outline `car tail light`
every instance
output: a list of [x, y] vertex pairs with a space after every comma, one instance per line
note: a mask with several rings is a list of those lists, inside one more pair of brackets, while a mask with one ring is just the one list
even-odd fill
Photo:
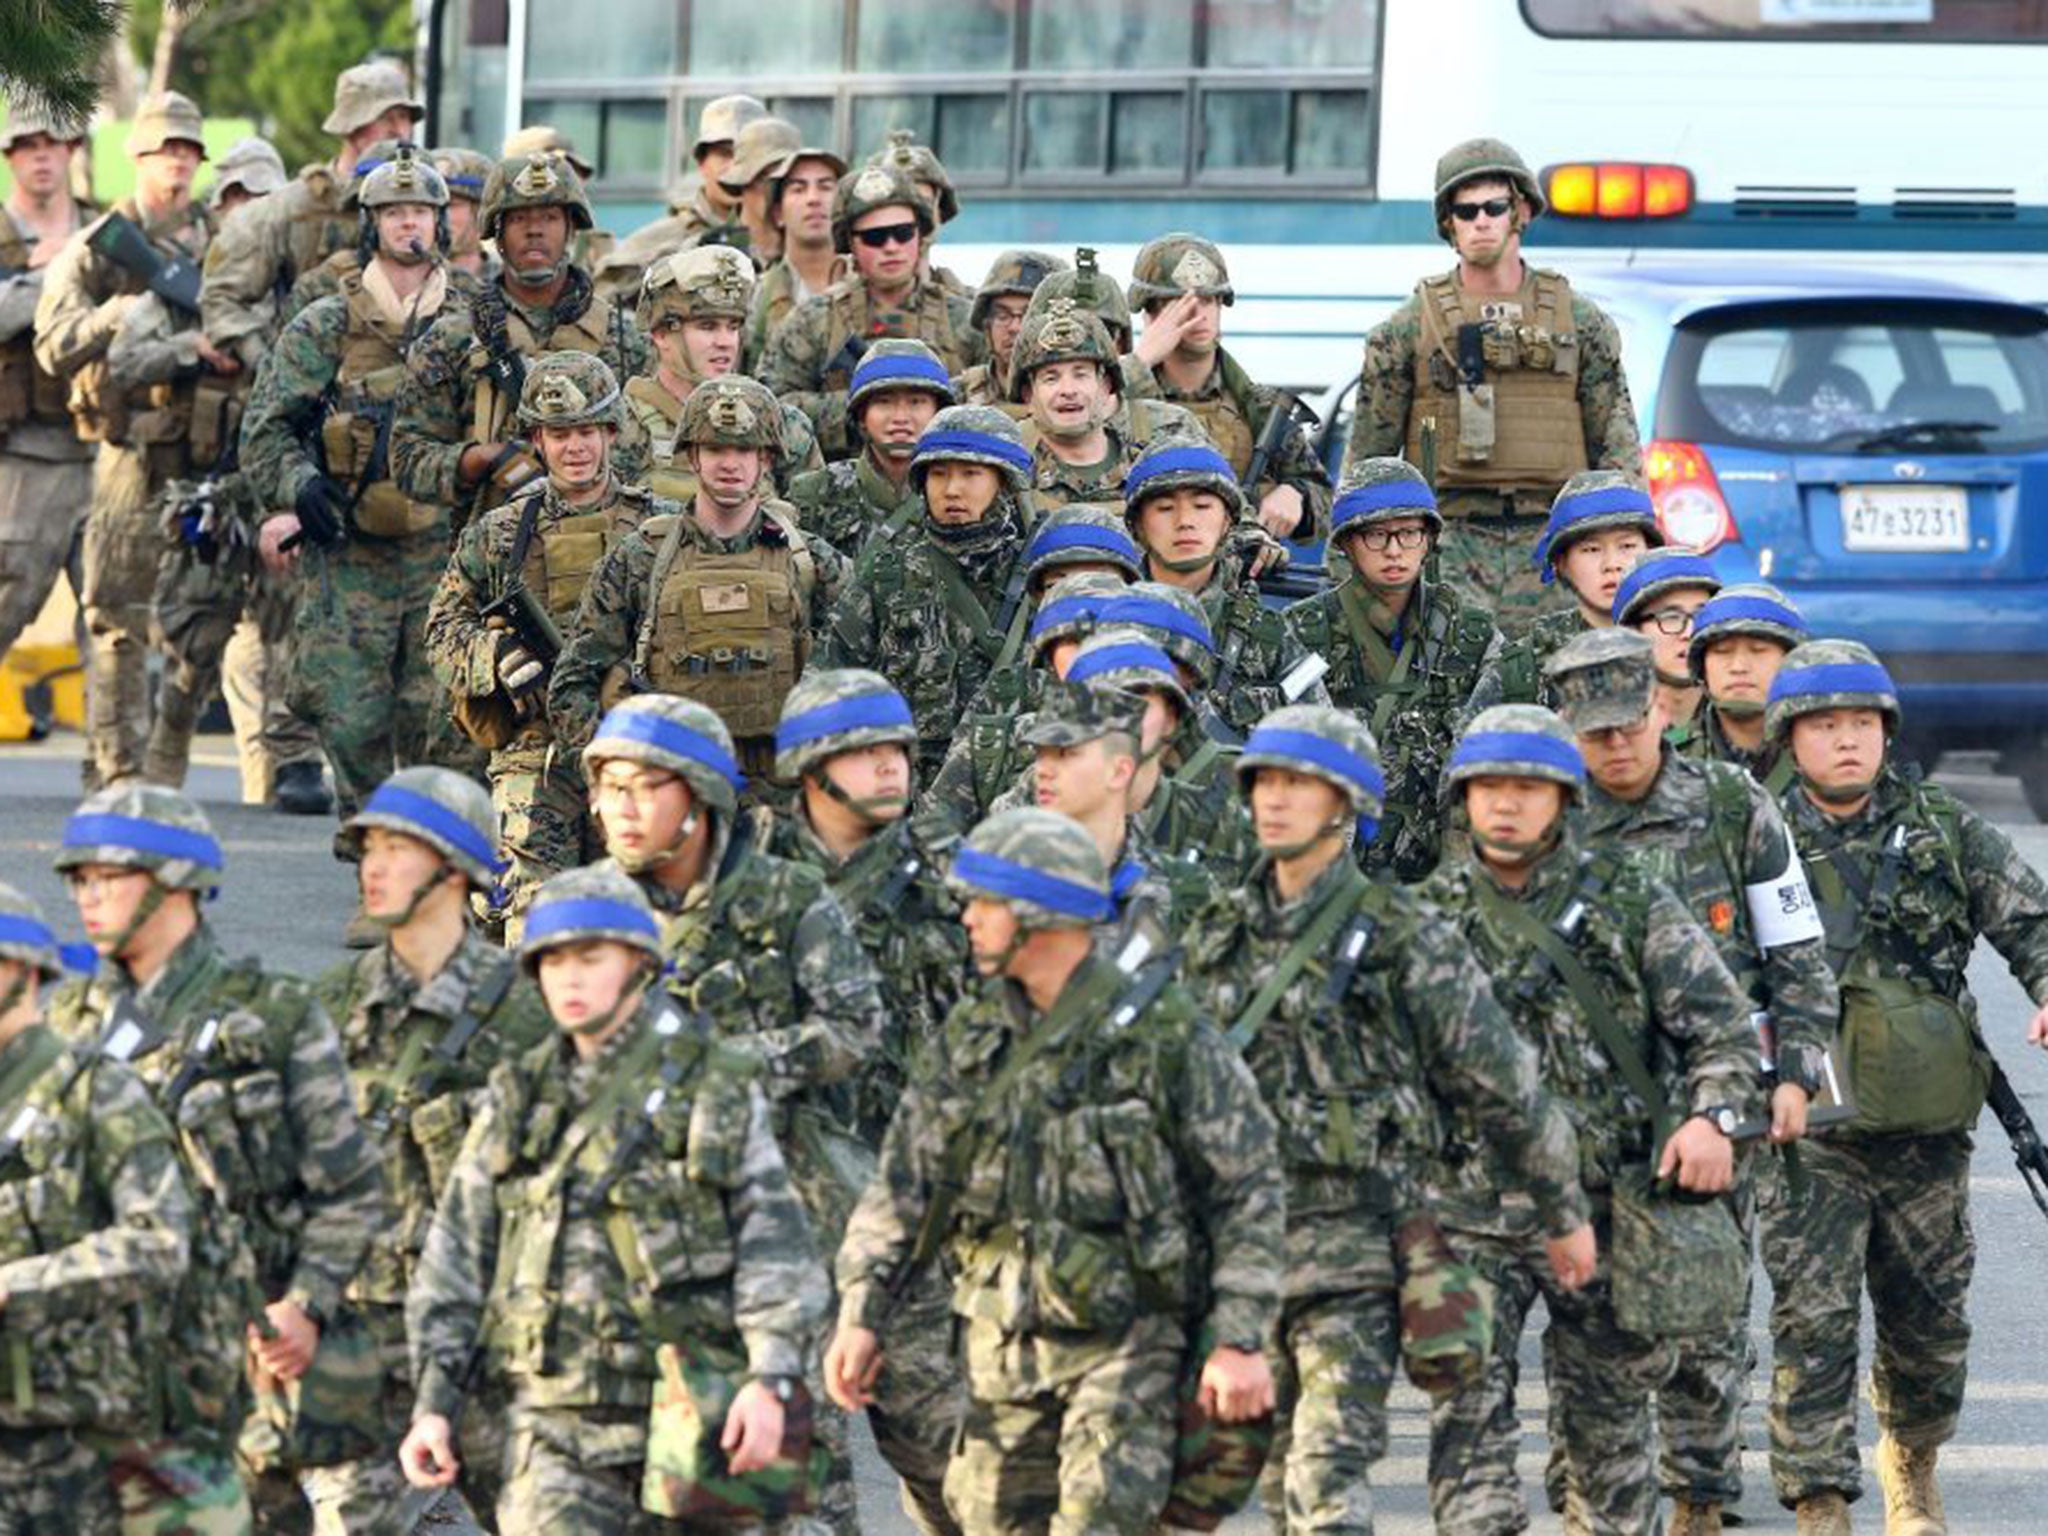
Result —
[[1668, 543], [1707, 553], [1728, 542], [1738, 541], [1741, 536], [1706, 454], [1696, 443], [1655, 439], [1644, 448], [1645, 472], [1660, 528]]
[[1559, 216], [1620, 220], [1670, 218], [1690, 212], [1695, 186], [1689, 169], [1673, 164], [1616, 161], [1612, 162], [1570, 162], [1547, 167], [1542, 176], [1551, 211]]

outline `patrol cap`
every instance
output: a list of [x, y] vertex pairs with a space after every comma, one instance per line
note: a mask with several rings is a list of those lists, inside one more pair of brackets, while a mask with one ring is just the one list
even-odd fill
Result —
[[463, 199], [473, 203], [481, 203], [485, 185], [494, 167], [494, 161], [480, 151], [462, 146], [435, 147], [427, 152], [429, 160], [440, 173], [452, 199]]
[[394, 61], [377, 60], [346, 68], [336, 77], [333, 107], [321, 126], [321, 132], [345, 137], [370, 124], [394, 108], [404, 108], [414, 123], [426, 116], [424, 104], [413, 97], [406, 74]]
[[780, 779], [793, 782], [836, 755], [868, 746], [894, 744], [914, 749], [917, 741], [915, 722], [908, 701], [884, 676], [864, 668], [813, 670], [802, 675], [785, 698], [775, 736], [775, 774]]
[[65, 822], [52, 867], [61, 872], [91, 864], [146, 870], [165, 888], [209, 894], [218, 888], [225, 864], [223, 851], [203, 810], [182, 792], [160, 786], [141, 784], [97, 790]]
[[1347, 471], [1334, 500], [1331, 518], [1331, 540], [1332, 544], [1375, 523], [1410, 517], [1422, 517], [1431, 529], [1440, 531], [1445, 524], [1432, 489], [1420, 471], [1400, 457], [1371, 457], [1358, 462]]
[[660, 925], [638, 884], [621, 870], [601, 865], [570, 870], [552, 876], [539, 886], [529, 907], [518, 952], [521, 968], [530, 976], [537, 974], [539, 957], [550, 949], [591, 941], [612, 941], [660, 959]]
[[913, 487], [922, 494], [930, 464], [941, 461], [960, 461], [983, 464], [999, 472], [1011, 493], [1022, 493], [1031, 484], [1032, 458], [1015, 419], [997, 407], [978, 405], [957, 405], [944, 408], [931, 419], [919, 438], [909, 474]]
[[901, 205], [910, 211], [921, 235], [929, 236], [935, 227], [932, 209], [914, 180], [900, 169], [887, 163], [871, 163], [855, 176], [841, 178], [835, 191], [831, 223], [834, 250], [843, 255], [852, 253], [852, 226], [857, 219], [877, 209]]
[[1169, 655], [1188, 669], [1205, 688], [1213, 681], [1218, 659], [1216, 642], [1200, 599], [1182, 588], [1143, 579], [1111, 597], [1102, 607], [1100, 622], [1133, 625], [1152, 633]]
[[1762, 582], [1737, 584], [1724, 587], [1695, 613], [1688, 654], [1691, 676], [1704, 682], [1704, 657], [1709, 647], [1719, 640], [1745, 635], [1775, 641], [1788, 652], [1809, 638], [1810, 629], [1797, 607], [1776, 587]]
[[376, 826], [423, 842], [456, 866], [477, 890], [490, 890], [505, 866], [496, 848], [497, 820], [488, 791], [463, 774], [442, 767], [419, 765], [397, 770], [374, 791], [361, 809], [344, 824], [341, 841], [360, 858], [366, 831]]
[[77, 144], [87, 136], [83, 123], [62, 118], [44, 106], [24, 100], [17, 100], [7, 103], [5, 129], [0, 131], [0, 154], [11, 153], [23, 140], [38, 136], [46, 136], [59, 143]]
[[1058, 507], [1041, 519], [1032, 532], [1024, 551], [1027, 583], [1069, 564], [1112, 565], [1134, 580], [1142, 575], [1142, 555], [1126, 530], [1121, 507], [1112, 503], [1077, 502]]
[[547, 123], [525, 125], [507, 136], [501, 150], [501, 157], [557, 156], [567, 160], [578, 176], [586, 180], [592, 176], [595, 168], [591, 162], [577, 152], [572, 142], [559, 128]]
[[1133, 310], [1142, 310], [1151, 303], [1170, 300], [1187, 293], [1220, 298], [1225, 305], [1234, 304], [1234, 292], [1221, 251], [1213, 242], [1192, 233], [1172, 232], [1146, 242], [1134, 259], [1132, 280], [1127, 289], [1128, 302]]
[[1771, 683], [1766, 710], [1766, 734], [1772, 742], [1785, 740], [1793, 720], [1803, 715], [1831, 709], [1867, 709], [1882, 712], [1890, 729], [1896, 729], [1903, 715], [1894, 680], [1873, 651], [1859, 642], [1841, 639], [1808, 640], [1788, 652]]
[[1444, 773], [1444, 792], [1447, 799], [1467, 780], [1484, 777], [1520, 777], [1547, 780], [1564, 786], [1574, 804], [1582, 800], [1586, 776], [1584, 760], [1571, 725], [1550, 709], [1528, 703], [1490, 706], [1472, 719], [1458, 737]]
[[1116, 733], [1129, 736], [1135, 744], [1141, 733], [1145, 706], [1143, 699], [1114, 686], [1074, 678], [1070, 669], [1067, 679], [1048, 680], [1036, 711], [1023, 723], [1017, 735], [1025, 745], [1063, 747], [1085, 744]]
[[1362, 841], [1375, 834], [1385, 795], [1385, 784], [1375, 741], [1366, 725], [1348, 712], [1326, 705], [1289, 705], [1268, 713], [1250, 733], [1235, 766], [1241, 789], [1249, 794], [1257, 769], [1272, 766], [1319, 777], [1344, 793], [1361, 822]]
[[946, 883], [963, 900], [986, 898], [1006, 903], [1025, 930], [1088, 926], [1114, 916], [1107, 869], [1092, 836], [1078, 823], [1058, 813], [1036, 808], [1006, 810], [986, 818], [968, 834], [954, 858]]
[[716, 712], [702, 704], [673, 695], [649, 693], [632, 696], [607, 711], [581, 756], [586, 776], [593, 783], [604, 762], [629, 760], [682, 776], [697, 797], [716, 810], [731, 814], [746, 783], [739, 767], [730, 732]]
[[239, 188], [253, 197], [266, 196], [283, 188], [290, 178], [277, 149], [267, 140], [255, 135], [236, 141], [215, 164], [215, 179], [206, 196], [208, 207], [218, 208], [228, 190]]
[[768, 115], [766, 104], [749, 95], [734, 94], [717, 98], [705, 104], [700, 113], [697, 135], [692, 148], [692, 158], [700, 162], [708, 150], [720, 144], [735, 144], [741, 131], [750, 123]]
[[1110, 600], [1128, 590], [1124, 580], [1108, 573], [1089, 571], [1059, 577], [1049, 587], [1030, 624], [1027, 637], [1035, 655], [1042, 657], [1050, 646], [1062, 640], [1086, 636], [1099, 623], [1101, 610]]
[[970, 328], [985, 331], [994, 299], [1005, 296], [1031, 297], [1050, 275], [1071, 270], [1070, 264], [1056, 255], [1033, 249], [1012, 249], [1001, 252], [992, 263], [988, 273], [975, 294], [970, 314]]
[[656, 258], [644, 270], [636, 306], [636, 319], [643, 330], [651, 331], [665, 319], [724, 318], [746, 320], [757, 282], [751, 259], [734, 247], [714, 244], [693, 247]]
[[183, 94], [173, 90], [147, 95], [139, 105], [127, 140], [127, 153], [134, 158], [161, 151], [168, 142], [181, 141], [197, 145], [202, 160], [206, 159], [203, 116], [196, 104]]
[[1689, 549], [1663, 547], [1646, 550], [1619, 583], [1612, 607], [1612, 617], [1617, 624], [1633, 624], [1651, 611], [1656, 600], [1673, 591], [1704, 588], [1710, 595], [1719, 591], [1722, 583], [1709, 559]]
[[1480, 137], [1459, 142], [1438, 159], [1435, 175], [1434, 211], [1440, 227], [1448, 219], [1450, 203], [1457, 188], [1477, 179], [1498, 179], [1507, 181], [1530, 203], [1533, 216], [1544, 214], [1548, 205], [1536, 178], [1518, 152], [1498, 138]]
[[45, 982], [55, 981], [63, 974], [64, 966], [55, 934], [35, 901], [11, 885], [0, 882], [0, 960], [12, 961], [32, 967]]
[[914, 182], [936, 188], [936, 213], [939, 224], [950, 223], [959, 213], [959, 202], [949, 175], [936, 153], [928, 146], [918, 142], [912, 130], [899, 128], [890, 131], [886, 145], [870, 159], [870, 164], [889, 164], [902, 171]]
[[1590, 534], [1616, 528], [1635, 528], [1642, 532], [1648, 544], [1659, 547], [1665, 542], [1649, 496], [1620, 472], [1609, 470], [1586, 470], [1573, 475], [1559, 491], [1530, 561], [1545, 585], [1554, 582], [1558, 562], [1573, 542]]
[[1244, 511], [1243, 493], [1228, 460], [1210, 442], [1183, 437], [1162, 437], [1126, 471], [1123, 488], [1127, 514], [1135, 516], [1148, 499], [1183, 488], [1207, 491], [1222, 500], [1233, 521]]
[[846, 162], [831, 150], [804, 144], [800, 129], [795, 124], [773, 116], [764, 116], [744, 125], [734, 140], [734, 160], [718, 178], [725, 190], [736, 193], [763, 177], [782, 179], [799, 158], [821, 159], [832, 167], [836, 177], [845, 175]]
[[1654, 647], [1649, 638], [1630, 628], [1603, 628], [1576, 635], [1547, 660], [1542, 672], [1558, 702], [1557, 711], [1578, 735], [1632, 726], [1645, 719], [1655, 692]]
[[1194, 707], [1173, 659], [1153, 636], [1133, 625], [1101, 626], [1083, 640], [1065, 675], [1066, 683], [1086, 683], [1124, 690], [1137, 696], [1149, 691], [1167, 694], [1183, 714]]
[[680, 446], [717, 445], [779, 451], [782, 446], [780, 405], [771, 391], [753, 379], [731, 374], [698, 383], [684, 405], [674, 441]]
[[564, 428], [582, 425], [608, 425], [622, 430], [625, 424], [625, 407], [618, 380], [608, 364], [595, 354], [577, 351], [546, 352], [530, 364], [523, 384], [517, 411], [519, 424], [529, 430], [541, 426]]
[[926, 342], [915, 338], [880, 338], [871, 343], [854, 370], [849, 385], [847, 404], [849, 416], [857, 419], [861, 403], [872, 393], [894, 389], [920, 390], [935, 396], [942, 406], [954, 404], [957, 398], [951, 378], [943, 362]]

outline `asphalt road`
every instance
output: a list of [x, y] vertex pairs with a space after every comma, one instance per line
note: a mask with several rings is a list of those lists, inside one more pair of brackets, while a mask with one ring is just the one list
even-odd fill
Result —
[[[2048, 1218], [2036, 1209], [2016, 1173], [2001, 1132], [1987, 1116], [1974, 1160], [1971, 1199], [1979, 1252], [1972, 1304], [1971, 1386], [1959, 1437], [1942, 1455], [1942, 1482], [1951, 1528], [1959, 1536], [2044, 1536], [2048, 1531], [2048, 1323], [2037, 1288], [2048, 1275]], [[340, 959], [339, 933], [354, 901], [349, 874], [330, 859], [331, 821], [286, 817], [238, 804], [230, 755], [219, 742], [203, 742], [190, 787], [206, 804], [229, 851], [228, 883], [210, 916], [234, 951], [258, 953], [276, 965], [312, 974]], [[0, 876], [33, 892], [69, 938], [78, 936], [49, 860], [63, 818], [77, 800], [76, 739], [62, 738], [32, 747], [0, 747]], [[2028, 1003], [1996, 955], [1981, 945], [1970, 974], [1986, 1032], [2038, 1122], [2048, 1129], [2048, 1059], [2022, 1044]], [[1390, 1452], [1375, 1473], [1382, 1536], [1420, 1536], [1430, 1530], [1424, 1485], [1427, 1427], [1424, 1399], [1403, 1387], [1392, 1405]], [[1978, 809], [1998, 821], [2037, 868], [2048, 869], [2048, 828], [2033, 820], [2013, 780], [1990, 777], [1982, 760], [1951, 759], [1941, 777]], [[1750, 1530], [1790, 1532], [1795, 1522], [1770, 1496], [1763, 1411], [1767, 1365], [1758, 1372], [1745, 1425], [1747, 1491], [1740, 1510]], [[1542, 1507], [1544, 1396], [1532, 1332], [1524, 1347], [1524, 1473], [1539, 1533], [1560, 1529]], [[894, 1482], [869, 1449], [861, 1456], [863, 1527], [877, 1536], [906, 1536], [912, 1528], [896, 1508]], [[1882, 1530], [1882, 1500], [1871, 1474], [1866, 1496], [1854, 1513], [1859, 1531]], [[1761, 1361], [1771, 1357], [1764, 1307], [1768, 1286], [1761, 1284], [1752, 1326]], [[1861, 1413], [1867, 1472], [1876, 1429], [1866, 1404]], [[1263, 1520], [1245, 1515], [1224, 1528], [1232, 1533], [1264, 1530]]]

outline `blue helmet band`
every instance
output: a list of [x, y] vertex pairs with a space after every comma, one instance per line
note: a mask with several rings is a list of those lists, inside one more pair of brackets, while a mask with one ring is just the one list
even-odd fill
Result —
[[1583, 784], [1586, 777], [1583, 756], [1575, 744], [1536, 732], [1475, 732], [1460, 740], [1450, 759], [1450, 768], [1494, 769], [1505, 775], [1515, 775], [1518, 764], [1541, 764], [1568, 774], [1575, 782]]
[[217, 871], [224, 867], [224, 857], [218, 842], [208, 834], [136, 817], [107, 813], [75, 814], [66, 821], [61, 840], [64, 847], [115, 846], [168, 859], [188, 861]]
[[1359, 788], [1375, 801], [1384, 800], [1385, 782], [1381, 769], [1368, 759], [1352, 752], [1337, 742], [1311, 732], [1257, 727], [1245, 743], [1241, 760], [1247, 761], [1256, 756], [1292, 758], [1312, 764], [1339, 780]]
[[1091, 887], [1035, 870], [996, 855], [963, 847], [954, 858], [951, 874], [959, 882], [993, 896], [1026, 900], [1046, 909], [1088, 923], [1107, 920], [1113, 915], [1113, 902], [1107, 894]]
[[529, 910], [521, 947], [530, 949], [540, 940], [571, 931], [594, 937], [601, 936], [592, 930], [625, 931], [658, 940], [660, 928], [649, 912], [633, 905], [600, 897], [586, 897], [538, 904]]
[[900, 729], [914, 732], [913, 714], [907, 702], [896, 691], [872, 693], [829, 703], [782, 720], [775, 733], [776, 752], [787, 752], [820, 738], [862, 730]]
[[414, 825], [438, 837], [450, 846], [494, 873], [504, 868], [492, 843], [463, 818], [426, 796], [402, 787], [386, 784], [374, 791], [364, 806], [363, 813], [385, 815]]
[[993, 458], [1008, 465], [1021, 474], [1030, 474], [1033, 460], [1028, 448], [995, 435], [968, 430], [927, 432], [918, 439], [913, 461], [919, 464], [950, 458]]
[[735, 759], [714, 739], [681, 724], [641, 710], [628, 703], [615, 707], [602, 721], [593, 739], [594, 745], [608, 741], [620, 741], [652, 746], [677, 756], [700, 762], [725, 778], [737, 794], [744, 788], [744, 778]]

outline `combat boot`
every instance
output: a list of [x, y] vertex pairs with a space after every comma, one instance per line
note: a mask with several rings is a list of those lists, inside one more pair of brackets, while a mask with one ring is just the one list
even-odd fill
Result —
[[301, 762], [281, 765], [276, 769], [272, 804], [281, 813], [297, 815], [325, 815], [333, 809], [332, 797], [326, 786], [320, 764], [312, 762]]
[[1681, 1498], [1675, 1500], [1671, 1520], [1667, 1528], [1667, 1536], [1721, 1536], [1723, 1529], [1721, 1505], [1717, 1503], [1697, 1503]]
[[1830, 1490], [1801, 1499], [1796, 1506], [1796, 1536], [1853, 1536], [1846, 1497], [1839, 1491]]
[[1889, 1434], [1881, 1435], [1876, 1454], [1878, 1474], [1886, 1502], [1886, 1536], [1948, 1536], [1945, 1514], [1935, 1475], [1938, 1452], [1936, 1448], [1916, 1449], [1904, 1446]]

